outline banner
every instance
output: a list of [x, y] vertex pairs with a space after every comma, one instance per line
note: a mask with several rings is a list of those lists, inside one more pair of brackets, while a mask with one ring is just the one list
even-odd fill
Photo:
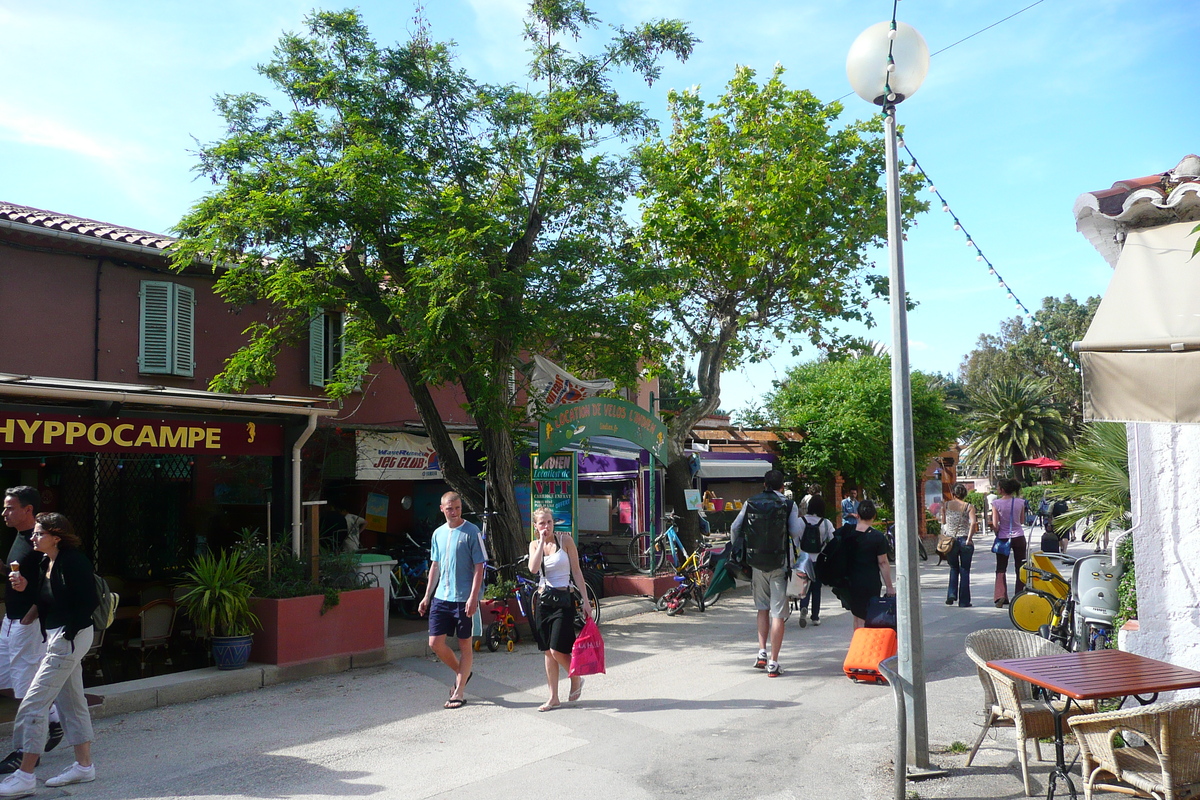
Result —
[[[429, 438], [405, 433], [358, 430], [356, 434], [356, 480], [437, 480], [443, 477], [438, 456]], [[460, 461], [464, 458], [462, 438], [455, 436], [452, 440]]]
[[[577, 485], [577, 465], [575, 452], [561, 452], [547, 457], [531, 456], [532, 474], [532, 512], [543, 506], [553, 510], [556, 530], [575, 536]], [[531, 540], [537, 535], [531, 524]]]
[[45, 452], [153, 453], [229, 455], [282, 455], [283, 432], [282, 425], [251, 422], [216, 422], [204, 420], [168, 420], [138, 417], [95, 418], [77, 415], [0, 412], [0, 450], [20, 450]]
[[366, 530], [381, 532], [388, 532], [387, 522], [389, 506], [389, 495], [377, 493], [368, 493], [366, 508]]
[[539, 452], [544, 454], [557, 451], [570, 444], [600, 435], [624, 439], [648, 451], [661, 462], [667, 461], [666, 428], [662, 422], [645, 410], [629, 402], [617, 399], [599, 398], [557, 407], [544, 414], [539, 425]]
[[602, 391], [613, 389], [616, 383], [609, 380], [599, 380], [585, 381], [577, 378], [542, 356], [534, 355], [534, 364], [531, 376], [531, 384], [534, 395], [540, 403], [546, 406], [552, 406], [565, 403], [573, 403], [596, 395]]

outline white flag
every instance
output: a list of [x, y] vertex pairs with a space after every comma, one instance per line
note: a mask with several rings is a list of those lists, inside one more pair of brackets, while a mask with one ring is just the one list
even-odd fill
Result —
[[541, 403], [547, 406], [573, 403], [615, 387], [615, 382], [608, 380], [599, 380], [585, 381], [577, 378], [542, 356], [534, 355], [534, 365], [531, 378], [531, 384], [534, 394]]

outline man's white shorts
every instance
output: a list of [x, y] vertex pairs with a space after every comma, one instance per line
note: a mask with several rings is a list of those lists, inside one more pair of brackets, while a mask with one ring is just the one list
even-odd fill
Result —
[[23, 698], [28, 690], [45, 653], [45, 644], [43, 640], [39, 622], [35, 619], [30, 625], [22, 625], [19, 620], [12, 620], [4, 617], [0, 627], [0, 688], [12, 688], [17, 699]]

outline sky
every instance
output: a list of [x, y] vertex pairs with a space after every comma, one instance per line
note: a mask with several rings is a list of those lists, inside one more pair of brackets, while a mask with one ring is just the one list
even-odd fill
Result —
[[[899, 0], [897, 18], [921, 31], [934, 55], [925, 84], [897, 110], [906, 143], [979, 247], [1026, 306], [1036, 310], [1044, 295], [1085, 297], [1104, 293], [1112, 270], [1074, 228], [1073, 203], [1082, 193], [1108, 188], [1116, 181], [1164, 172], [1200, 146], [1190, 112], [1200, 95], [1200, 75], [1191, 64], [1200, 29], [1200, 5], [1191, 0], [1044, 0], [1022, 12], [1033, 0]], [[195, 142], [214, 142], [223, 132], [211, 100], [217, 94], [270, 90], [254, 67], [267, 61], [282, 31], [299, 31], [315, 3], [285, 0], [183, 2], [170, 0], [35, 3], [0, 0], [0, 48], [11, 71], [0, 99], [0, 200], [166, 234], [209, 187], [195, 177]], [[846, 52], [862, 29], [890, 18], [893, 0], [593, 0], [588, 4], [605, 25], [631, 26], [653, 18], [682, 18], [702, 41], [686, 63], [668, 62], [654, 87], [630, 78], [621, 87], [663, 120], [668, 89], [699, 86], [705, 99], [715, 100], [740, 64], [766, 75], [781, 62], [790, 87], [808, 89], [823, 101], [842, 100], [845, 121], [869, 117], [876, 109], [850, 93], [845, 71]], [[910, 357], [914, 369], [953, 374], [980, 334], [995, 332], [1017, 309], [930, 193], [931, 210], [917, 218], [904, 246], [907, 289], [919, 306], [909, 314]], [[481, 82], [524, 84], [523, 0], [425, 0], [432, 36], [455, 41], [462, 66]], [[736, 410], [761, 399], [792, 364], [818, 356], [784, 349], [769, 361], [724, 376], [721, 408]], [[414, 27], [411, 1], [356, 3], [378, 43], [403, 42]], [[873, 307], [880, 326], [862, 334], [890, 345], [887, 305]], [[955, 43], [1017, 12], [1016, 16], [959, 44]], [[887, 269], [887, 252], [876, 253], [880, 271]], [[588, 36], [599, 44], [606, 27]]]

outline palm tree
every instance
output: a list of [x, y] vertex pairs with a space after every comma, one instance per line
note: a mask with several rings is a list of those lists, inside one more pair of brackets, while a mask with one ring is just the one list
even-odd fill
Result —
[[1098, 541], [1112, 528], [1124, 529], [1128, 527], [1128, 513], [1131, 508], [1126, 431], [1124, 424], [1108, 422], [1087, 423], [1076, 445], [1063, 456], [1064, 469], [1072, 475], [1072, 482], [1056, 484], [1050, 492], [1051, 497], [1065, 499], [1072, 503], [1071, 510], [1055, 519], [1056, 526], [1069, 527], [1084, 519], [1089, 520], [1084, 535], [1089, 541]]
[[1042, 455], [1053, 455], [1067, 448], [1071, 441], [1063, 407], [1053, 399], [1051, 388], [1044, 380], [1026, 377], [1000, 379], [986, 383], [970, 393], [970, 411], [966, 416], [969, 462], [994, 478], [997, 468], [1005, 468], [1015, 462]]

